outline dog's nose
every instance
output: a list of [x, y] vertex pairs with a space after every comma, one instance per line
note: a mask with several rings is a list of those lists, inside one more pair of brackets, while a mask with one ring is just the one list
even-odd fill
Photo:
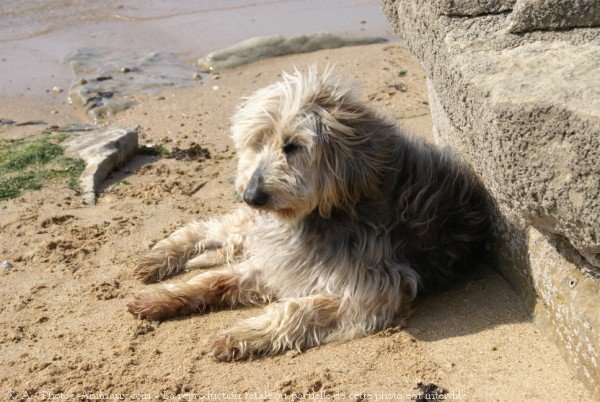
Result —
[[243, 199], [248, 205], [253, 206], [264, 206], [267, 202], [270, 196], [266, 192], [260, 189], [261, 188], [247, 188], [243, 195]]

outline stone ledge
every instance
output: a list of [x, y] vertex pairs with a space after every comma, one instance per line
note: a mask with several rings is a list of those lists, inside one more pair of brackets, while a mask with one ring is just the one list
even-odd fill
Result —
[[[597, 61], [600, 56], [600, 29], [585, 28], [568, 31], [512, 34], [520, 1], [436, 0], [382, 0], [382, 6], [391, 24], [419, 60], [428, 77], [429, 94], [436, 141], [453, 147], [477, 172], [496, 206], [496, 240], [492, 257], [496, 266], [519, 292], [535, 317], [541, 317], [539, 305], [543, 305], [548, 317], [548, 329], [582, 380], [599, 396], [600, 363], [597, 314], [600, 309], [600, 159], [600, 69]], [[564, 286], [564, 278], [578, 278], [576, 287]], [[574, 3], [560, 0], [547, 0], [560, 6]]]
[[[600, 388], [596, 380], [600, 375], [600, 314], [600, 275], [596, 267], [592, 266], [563, 238], [549, 233], [543, 234], [532, 226], [515, 225], [509, 216], [503, 214], [497, 205], [502, 200], [492, 200], [494, 236], [493, 247], [488, 257], [493, 266], [498, 269], [517, 291], [534, 320], [552, 340], [556, 342], [564, 358], [577, 374], [578, 378], [596, 395], [600, 395]], [[441, 107], [436, 94], [429, 81], [429, 95], [434, 124], [434, 136], [436, 143], [449, 145], [465, 156], [464, 145], [460, 140], [468, 137], [468, 133], [460, 129], [450, 121], [448, 115]]]
[[105, 129], [84, 132], [75, 136], [64, 144], [66, 150], [65, 155], [71, 157], [77, 157], [83, 159], [86, 163], [86, 167], [80, 178], [80, 182], [83, 192], [83, 202], [87, 205], [94, 205], [96, 201], [97, 189], [100, 184], [112, 170], [124, 164], [136, 155], [138, 147], [138, 132], [137, 128], [114, 127]]

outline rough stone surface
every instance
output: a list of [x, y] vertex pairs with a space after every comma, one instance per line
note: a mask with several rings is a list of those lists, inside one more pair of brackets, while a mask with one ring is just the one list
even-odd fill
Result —
[[[597, 315], [600, 310], [600, 82], [600, 29], [585, 28], [568, 31], [529, 32], [516, 35], [509, 30], [518, 17], [530, 24], [526, 31], [549, 27], [518, 14], [520, 0], [510, 9], [500, 10], [500, 3], [509, 8], [510, 2], [490, 1], [486, 12], [474, 1], [383, 0], [382, 5], [392, 25], [419, 59], [427, 74], [436, 141], [453, 147], [473, 166], [489, 192], [496, 210], [495, 264], [521, 293], [533, 313], [536, 302], [545, 306], [552, 331], [582, 380], [599, 395], [600, 362]], [[568, 19], [573, 7], [578, 1], [562, 1], [564, 17]], [[578, 278], [576, 287], [564, 286], [564, 279]]]
[[78, 157], [86, 161], [86, 167], [80, 178], [80, 184], [83, 190], [83, 202], [87, 205], [95, 205], [98, 186], [112, 170], [124, 164], [136, 155], [138, 147], [138, 132], [137, 128], [114, 127], [105, 129], [85, 132], [75, 136], [64, 144], [66, 150], [65, 155], [71, 157]]
[[[547, 289], [539, 294], [539, 304], [545, 306], [545, 310], [552, 313], [547, 315], [550, 325], [547, 331], [555, 337], [559, 344], [566, 345], [568, 350], [577, 351], [572, 354], [563, 349], [563, 355], [567, 360], [571, 360], [580, 378], [588, 379], [597, 389], [598, 371], [598, 363], [600, 363], [600, 330], [600, 311], [598, 279], [593, 273], [584, 269], [585, 263], [573, 250], [558, 237], [545, 236], [531, 226], [526, 233], [529, 259], [530, 275], [534, 282], [534, 289]], [[543, 309], [537, 308], [534, 312], [534, 319], [539, 322], [538, 315], [544, 313]]]
[[238, 66], [266, 58], [298, 53], [304, 53], [318, 50], [386, 42], [384, 38], [371, 37], [357, 38], [345, 38], [327, 33], [314, 33], [314, 34], [295, 36], [287, 38], [281, 35], [258, 37], [246, 40], [227, 48], [213, 52], [198, 61], [198, 66], [205, 72]]
[[516, 0], [433, 0], [432, 2], [437, 13], [450, 16], [473, 16], [496, 13], [505, 12], [511, 10]]
[[509, 30], [514, 33], [537, 30], [566, 29], [580, 27], [589, 27], [600, 26], [600, 1], [596, 0], [517, 0], [510, 17], [510, 21]]

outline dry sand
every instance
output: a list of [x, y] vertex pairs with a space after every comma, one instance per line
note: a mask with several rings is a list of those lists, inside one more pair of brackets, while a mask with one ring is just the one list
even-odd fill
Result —
[[[297, 65], [335, 63], [347, 76], [363, 81], [363, 95], [418, 134], [429, 137], [431, 128], [423, 73], [405, 48], [395, 44], [339, 49], [262, 61], [206, 78], [197, 87], [160, 94], [135, 97], [138, 105], [116, 117], [111, 124], [142, 126], [141, 142], [183, 148], [198, 143], [209, 150], [212, 158], [195, 162], [140, 155], [105, 181], [96, 207], [83, 207], [77, 195], [70, 190], [46, 188], [0, 204], [0, 260], [13, 261], [14, 268], [0, 271], [0, 400], [8, 399], [12, 392], [20, 400], [26, 394], [44, 397], [144, 397], [151, 400], [172, 397], [231, 397], [267, 399], [294, 394], [376, 400], [381, 396], [410, 398], [418, 381], [435, 383], [449, 390], [448, 396], [469, 400], [589, 400], [589, 395], [564, 364], [557, 350], [530, 321], [517, 295], [497, 273], [485, 267], [451, 290], [416, 301], [416, 312], [403, 329], [394, 328], [365, 338], [247, 362], [217, 363], [203, 351], [213, 335], [239, 319], [260, 313], [258, 308], [214, 312], [158, 323], [139, 321], [126, 312], [125, 303], [131, 293], [144, 287], [131, 275], [135, 258], [182, 223], [226, 212], [237, 206], [232, 183], [235, 172], [235, 156], [228, 135], [228, 120], [239, 97], [276, 80], [282, 70]], [[83, 112], [63, 103], [64, 94], [56, 94], [56, 103], [40, 103], [28, 97], [0, 97], [2, 114], [15, 120], [43, 119], [51, 125], [85, 120]], [[2, 138], [33, 135], [42, 131], [39, 127], [0, 127]], [[195, 274], [187, 273], [169, 281], [179, 281]], [[398, 77], [398, 71], [407, 71], [406, 77]]]

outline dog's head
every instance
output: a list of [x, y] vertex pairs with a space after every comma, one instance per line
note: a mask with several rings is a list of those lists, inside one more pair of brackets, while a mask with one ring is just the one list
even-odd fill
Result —
[[380, 179], [378, 165], [381, 161], [371, 159], [373, 130], [369, 130], [369, 125], [378, 120], [374, 113], [354, 96], [354, 85], [343, 81], [329, 69], [320, 75], [315, 68], [310, 68], [304, 73], [295, 70], [294, 74], [284, 74], [282, 81], [255, 92], [241, 104], [232, 120], [232, 137], [237, 149], [239, 158], [236, 188], [246, 203], [255, 208], [275, 213], [281, 218], [296, 219], [316, 210], [323, 216], [328, 216], [334, 208], [355, 203], [363, 194], [375, 192]]

